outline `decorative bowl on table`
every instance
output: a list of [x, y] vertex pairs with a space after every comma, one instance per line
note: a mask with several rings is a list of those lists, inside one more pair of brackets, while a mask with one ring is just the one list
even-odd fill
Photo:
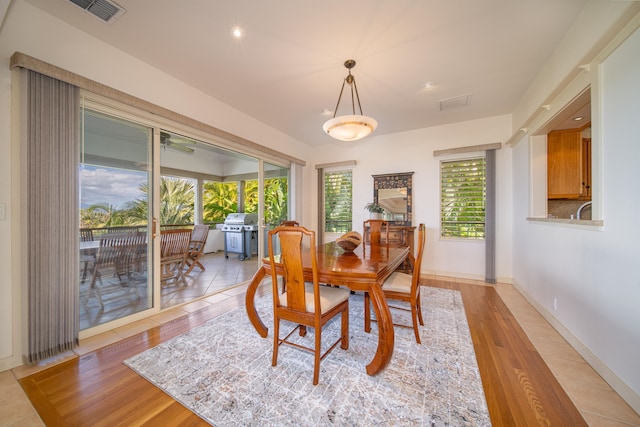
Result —
[[361, 244], [362, 240], [362, 236], [358, 232], [354, 231], [349, 231], [337, 239], [336, 240], [336, 244], [340, 247], [346, 252], [352, 252]]

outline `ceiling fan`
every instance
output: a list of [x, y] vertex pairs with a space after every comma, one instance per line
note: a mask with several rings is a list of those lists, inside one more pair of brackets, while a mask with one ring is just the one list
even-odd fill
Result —
[[163, 148], [168, 148], [189, 153], [193, 153], [195, 150], [187, 145], [194, 145], [197, 143], [195, 141], [185, 138], [183, 138], [177, 135], [168, 133], [169, 132], [160, 131], [160, 142]]

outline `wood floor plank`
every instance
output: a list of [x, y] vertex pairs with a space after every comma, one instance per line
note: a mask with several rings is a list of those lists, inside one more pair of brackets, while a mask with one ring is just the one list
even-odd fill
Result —
[[[188, 330], [224, 312], [244, 304], [244, 295], [239, 296], [189, 314], [121, 341], [23, 378], [20, 383], [45, 423], [52, 426], [66, 426], [163, 425], [198, 426], [207, 424], [190, 411], [124, 365], [122, 361]], [[493, 287], [433, 280], [428, 280], [427, 285], [460, 291], [463, 301], [491, 419], [494, 426], [587, 425], [582, 417]]]
[[479, 366], [493, 425], [537, 426], [542, 425], [568, 425], [575, 426], [588, 425], [562, 388], [503, 301], [492, 287], [457, 283], [462, 295]]

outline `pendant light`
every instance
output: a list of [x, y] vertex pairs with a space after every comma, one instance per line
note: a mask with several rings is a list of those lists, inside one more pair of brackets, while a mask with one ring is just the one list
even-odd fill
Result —
[[[334, 112], [333, 118], [324, 123], [323, 130], [328, 134], [334, 138], [343, 141], [353, 141], [361, 139], [372, 133], [377, 128], [377, 121], [370, 117], [363, 115], [356, 83], [355, 78], [351, 73], [351, 70], [356, 64], [355, 60], [350, 59], [345, 61], [344, 65], [348, 70], [348, 74], [344, 80], [342, 86]], [[352, 114], [335, 117], [341, 100], [345, 85], [348, 84], [351, 92], [352, 104]], [[360, 114], [356, 114], [355, 105], [356, 99]]]

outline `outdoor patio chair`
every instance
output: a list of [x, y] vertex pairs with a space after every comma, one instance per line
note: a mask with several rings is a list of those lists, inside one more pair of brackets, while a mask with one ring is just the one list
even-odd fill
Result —
[[180, 281], [184, 282], [184, 276], [183, 269], [185, 264], [185, 260], [188, 252], [192, 233], [190, 229], [173, 229], [169, 230], [163, 230], [161, 234], [161, 283], [164, 285], [173, 280], [176, 284]]
[[185, 260], [185, 266], [187, 269], [184, 274], [188, 275], [192, 271], [194, 267], [198, 266], [203, 272], [206, 268], [201, 264], [199, 260], [203, 253], [209, 232], [209, 225], [195, 225], [192, 231], [188, 251]]
[[[81, 251], [80, 256], [81, 267], [82, 273], [81, 283], [84, 283], [86, 280], [88, 271], [94, 265], [97, 250], [93, 249], [89, 250]], [[93, 233], [92, 229], [88, 228], [80, 228], [80, 242], [89, 242], [94, 241]]]
[[[96, 296], [102, 309], [104, 305], [100, 288], [104, 285], [102, 278], [108, 272], [112, 272], [112, 274], [118, 278], [118, 283], [124, 287], [128, 287], [135, 292], [138, 297], [140, 296], [135, 286], [130, 286], [131, 276], [134, 262], [140, 248], [146, 244], [146, 234], [136, 232], [134, 233], [108, 233], [101, 237], [94, 264], [92, 277], [85, 303], [86, 304], [93, 294]], [[129, 280], [123, 281], [124, 275]]]

